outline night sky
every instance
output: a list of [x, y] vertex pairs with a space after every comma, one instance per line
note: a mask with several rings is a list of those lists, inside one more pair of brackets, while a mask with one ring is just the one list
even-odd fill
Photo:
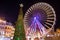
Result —
[[59, 8], [60, 10], [60, 5], [58, 0], [7, 0], [3, 1], [4, 0], [0, 1], [0, 17], [5, 17], [6, 20], [10, 22], [15, 23], [16, 22], [19, 10], [19, 4], [21, 3], [25, 4], [24, 5], [23, 9], [24, 15], [25, 13], [30, 6], [36, 3], [40, 2], [44, 2], [48, 3], [55, 9], [56, 15], [56, 19], [57, 19], [56, 23], [55, 28], [60, 28], [60, 12]]

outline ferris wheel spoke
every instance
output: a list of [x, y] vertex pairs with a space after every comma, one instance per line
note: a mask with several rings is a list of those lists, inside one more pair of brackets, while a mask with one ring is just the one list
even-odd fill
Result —
[[27, 16], [28, 15], [28, 11], [25, 15]]
[[35, 6], [33, 5], [34, 6], [30, 7], [31, 11], [33, 10]]
[[45, 8], [46, 12], [49, 8], [50, 9], [48, 6]]
[[26, 20], [23, 21], [26, 22]]
[[50, 27], [48, 25], [44, 24], [45, 27], [49, 29]]
[[41, 6], [43, 5], [40, 6], [43, 10], [47, 8], [47, 6]]
[[28, 22], [28, 20], [24, 20], [24, 22]]
[[43, 9], [41, 7], [43, 6], [41, 5], [37, 7], [41, 9]]
[[28, 10], [28, 13], [30, 13], [30, 10]]
[[46, 10], [46, 12], [53, 12], [51, 11], [53, 10], [50, 9]]
[[27, 16], [26, 15], [24, 19], [26, 19]]
[[49, 17], [46, 19], [55, 19], [53, 17], [49, 18]]
[[43, 6], [44, 11], [47, 7], [48, 6]]
[[53, 21], [51, 20], [47, 20], [45, 21], [53, 23]]
[[29, 8], [29, 11], [33, 10], [31, 9], [33, 8]]
[[52, 14], [54, 13], [52, 12], [47, 12], [46, 11], [47, 15]]
[[46, 16], [50, 17], [48, 16], [54, 16], [54, 14], [51, 14]]
[[53, 24], [46, 22], [44, 23], [51, 26]]

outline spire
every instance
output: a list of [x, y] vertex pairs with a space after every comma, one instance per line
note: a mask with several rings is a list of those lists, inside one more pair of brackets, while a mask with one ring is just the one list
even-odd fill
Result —
[[25, 34], [23, 22], [23, 12], [22, 7], [23, 9], [23, 4], [20, 4], [20, 9], [18, 17], [16, 22], [15, 33], [14, 40], [25, 40]]

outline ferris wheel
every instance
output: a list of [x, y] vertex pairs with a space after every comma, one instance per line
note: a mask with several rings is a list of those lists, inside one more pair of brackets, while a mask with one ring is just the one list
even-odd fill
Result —
[[[36, 27], [37, 25], [35, 25], [35, 24], [38, 24], [39, 27], [38, 27], [40, 31], [40, 29], [42, 29], [42, 31], [45, 31], [45, 30], [43, 30], [43, 29], [48, 29], [44, 35], [42, 34], [43, 36], [45, 35], [51, 31], [55, 24], [55, 21], [56, 21], [56, 15], [55, 12], [51, 5], [48, 4], [43, 2], [37, 3], [33, 5], [27, 10], [27, 12], [25, 13], [25, 16], [24, 16], [24, 26], [26, 28], [30, 27], [32, 29], [35, 31], [36, 30]], [[34, 24], [34, 23], [36, 23]], [[43, 27], [42, 27], [43, 26]]]

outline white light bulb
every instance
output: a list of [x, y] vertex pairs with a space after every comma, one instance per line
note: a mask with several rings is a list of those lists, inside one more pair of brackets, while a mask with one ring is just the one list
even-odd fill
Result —
[[36, 17], [34, 17], [34, 20], [36, 20]]

